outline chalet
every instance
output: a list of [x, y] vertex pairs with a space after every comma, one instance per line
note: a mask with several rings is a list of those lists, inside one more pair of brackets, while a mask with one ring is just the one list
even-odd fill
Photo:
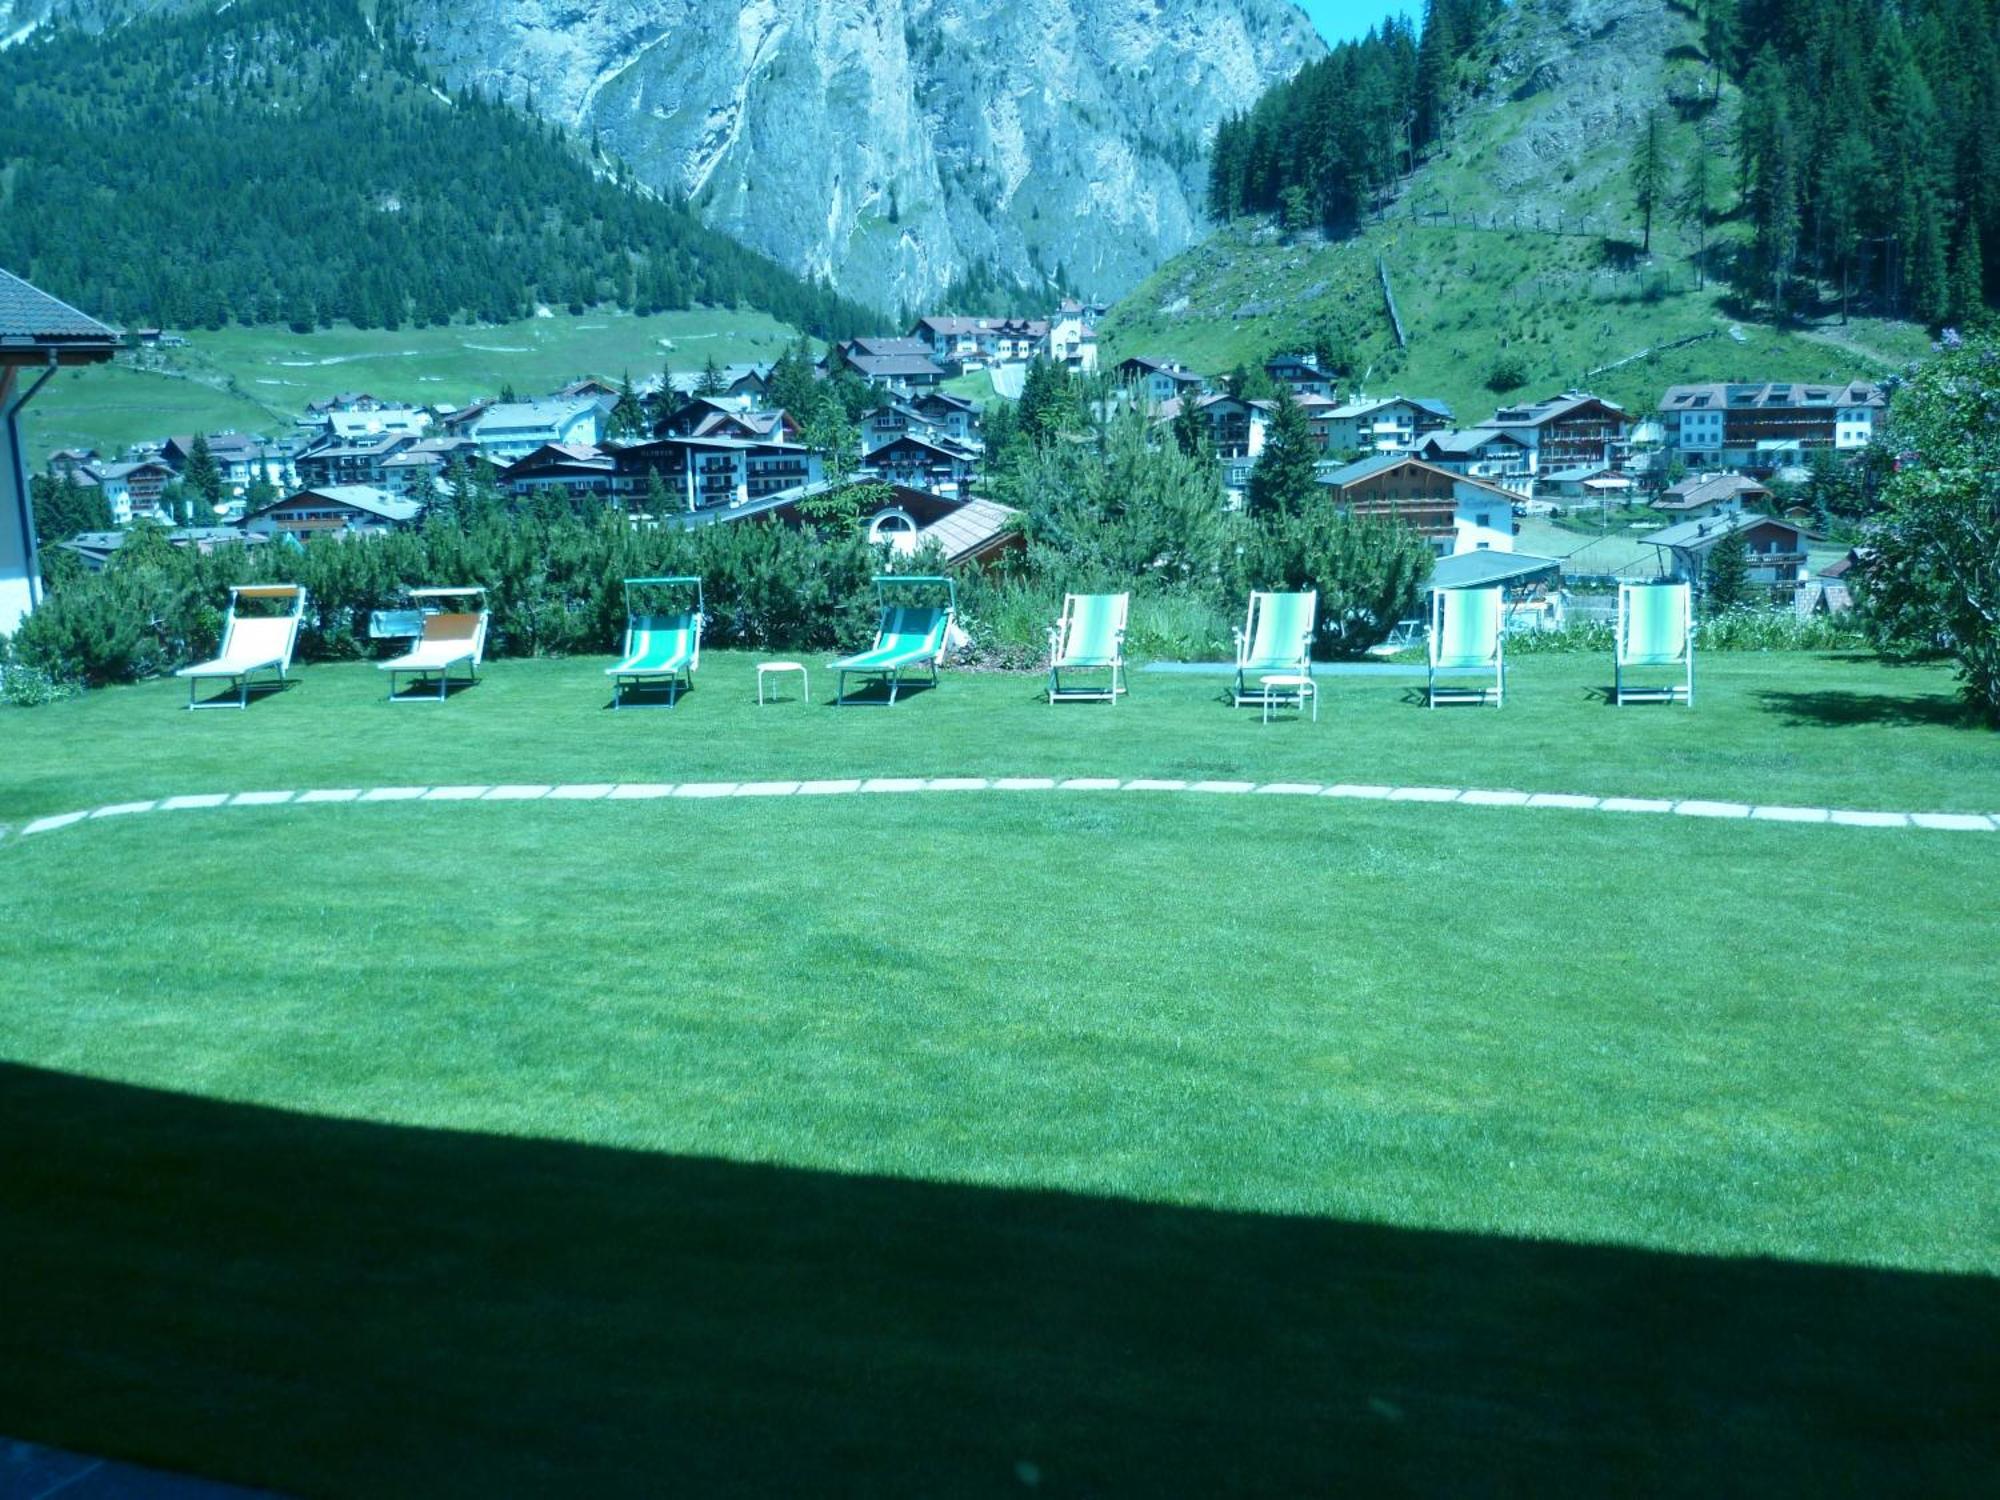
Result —
[[[252, 547], [266, 545], [270, 537], [227, 526], [177, 528], [167, 531], [167, 540], [172, 546], [208, 555], [223, 546], [237, 545]], [[122, 530], [82, 533], [56, 545], [77, 555], [87, 572], [99, 572], [130, 539], [132, 531]]]
[[330, 440], [302, 451], [292, 463], [300, 484], [309, 487], [362, 485], [380, 488], [389, 488], [388, 462], [420, 441], [412, 435], [385, 434], [349, 442]]
[[79, 483], [98, 485], [115, 524], [126, 527], [136, 518], [148, 516], [168, 520], [162, 507], [165, 488], [176, 476], [164, 460], [144, 459], [134, 461], [100, 462], [72, 466], [68, 473]]
[[492, 466], [478, 456], [476, 446], [470, 438], [431, 437], [419, 439], [383, 460], [380, 466], [380, 479], [372, 482], [404, 498], [428, 500], [445, 481], [454, 461]]
[[1747, 506], [1758, 508], [1768, 505], [1773, 493], [1757, 481], [1736, 473], [1691, 474], [1662, 492], [1652, 503], [1652, 508], [1682, 520], [1705, 520], [1722, 514], [1740, 512]]
[[1376, 454], [1335, 470], [1323, 478], [1336, 502], [1357, 517], [1392, 518], [1419, 531], [1441, 555], [1482, 550], [1511, 552], [1514, 544], [1513, 494], [1495, 483], [1444, 470], [1405, 454]]
[[871, 385], [895, 391], [927, 390], [941, 384], [948, 376], [947, 370], [931, 356], [920, 354], [857, 354], [846, 355], [843, 363]]
[[384, 435], [420, 437], [433, 423], [432, 414], [426, 409], [377, 403], [364, 409], [340, 410], [328, 412], [323, 429], [335, 441], [356, 442]]
[[1277, 403], [1267, 399], [1244, 399], [1223, 394], [1197, 398], [1195, 407], [1205, 423], [1217, 455], [1224, 460], [1254, 460], [1262, 453], [1266, 433]]
[[908, 433], [888, 441], [868, 453], [860, 472], [863, 476], [907, 488], [954, 496], [964, 496], [970, 484], [975, 466], [973, 457], [956, 446], [937, 443]]
[[550, 399], [562, 400], [582, 398], [615, 403], [621, 396], [621, 389], [600, 378], [586, 377], [574, 381], [552, 393]]
[[1605, 464], [1582, 464], [1565, 469], [1546, 472], [1538, 478], [1535, 487], [1537, 496], [1593, 505], [1624, 504], [1637, 488], [1631, 478]]
[[0, 270], [0, 528], [0, 635], [14, 633], [19, 621], [41, 601], [41, 578], [26, 461], [18, 418], [22, 410], [55, 376], [60, 367], [108, 362], [121, 346], [118, 332], [10, 274]]
[[1078, 304], [1067, 301], [1054, 317], [1049, 320], [1039, 351], [1054, 363], [1079, 373], [1094, 373], [1098, 367], [1098, 335]]
[[547, 444], [594, 446], [603, 438], [604, 409], [594, 400], [583, 398], [493, 404], [484, 410], [471, 424], [468, 432], [481, 453], [499, 463], [517, 460]]
[[[773, 367], [770, 363], [733, 363], [719, 367], [720, 388], [704, 399], [726, 400], [743, 409], [751, 409], [761, 405], [768, 395], [769, 380]], [[679, 396], [692, 397], [707, 377], [707, 371], [703, 369], [689, 372], [675, 372], [671, 378], [672, 389]]]
[[614, 490], [614, 458], [594, 447], [550, 444], [543, 447], [499, 471], [496, 483], [515, 499], [530, 499], [550, 494], [558, 494], [574, 502], [592, 499], [608, 503]]
[[437, 414], [437, 421], [443, 435], [457, 437], [470, 437], [474, 427], [484, 415], [498, 403], [494, 398], [481, 398], [454, 409], [440, 408]]
[[[995, 501], [946, 496], [906, 487], [892, 487], [889, 497], [876, 511], [858, 518], [869, 543], [888, 546], [900, 554], [913, 554], [935, 544], [948, 566], [982, 566], [1024, 545], [1016, 510]], [[733, 508], [711, 508], [662, 518], [684, 528], [761, 521], [797, 527], [808, 524], [801, 504], [843, 487], [820, 482]]]
[[1506, 433], [1520, 440], [1528, 452], [1530, 474], [1567, 469], [1582, 465], [1621, 465], [1626, 453], [1631, 423], [1622, 406], [1584, 393], [1568, 392], [1547, 400], [1501, 408], [1493, 417], [1477, 425], [1480, 429]]
[[1383, 453], [1407, 451], [1426, 435], [1449, 428], [1452, 418], [1451, 407], [1438, 400], [1399, 396], [1383, 399], [1358, 399], [1337, 407], [1324, 415], [1327, 451], [1337, 453]]
[[[284, 481], [287, 448], [263, 438], [234, 432], [207, 434], [208, 447], [226, 490], [240, 496], [259, 476], [276, 486]], [[176, 435], [168, 438], [159, 455], [177, 474], [184, 473], [196, 440], [193, 435]]]
[[1844, 385], [1795, 383], [1681, 385], [1669, 388], [1659, 405], [1666, 446], [1690, 467], [1729, 467], [1764, 476], [1802, 463], [1815, 451], [1854, 452], [1870, 445], [1886, 411], [1887, 397], [1882, 388], [1866, 381]]
[[1437, 467], [1467, 475], [1502, 482], [1505, 487], [1526, 490], [1530, 466], [1530, 452], [1524, 441], [1509, 433], [1485, 429], [1462, 429], [1431, 432], [1418, 439], [1411, 452], [1417, 457]]
[[956, 442], [970, 444], [978, 440], [982, 410], [976, 402], [940, 391], [927, 391], [914, 396], [907, 404], [939, 434]]
[[1322, 367], [1313, 356], [1299, 354], [1282, 354], [1266, 360], [1263, 367], [1266, 374], [1275, 384], [1289, 387], [1296, 395], [1332, 398], [1337, 384], [1337, 377]]
[[662, 419], [654, 435], [661, 437], [714, 437], [737, 438], [754, 441], [794, 441], [800, 432], [798, 422], [786, 412], [755, 411], [729, 398], [694, 397]]
[[1702, 520], [1682, 521], [1640, 538], [1659, 552], [1661, 575], [1672, 580], [1700, 583], [1706, 563], [1715, 546], [1728, 536], [1741, 536], [1748, 551], [1750, 581], [1790, 591], [1808, 577], [1808, 551], [1805, 531], [1794, 523], [1740, 510]]
[[1197, 397], [1205, 384], [1203, 377], [1176, 361], [1135, 356], [1118, 363], [1114, 373], [1119, 381], [1136, 392], [1149, 404], [1156, 406], [1175, 399]]
[[410, 525], [420, 517], [424, 506], [418, 501], [393, 495], [378, 487], [363, 485], [332, 485], [305, 489], [264, 506], [244, 516], [244, 529], [261, 535], [385, 531]]
[[631, 511], [646, 511], [656, 476], [679, 511], [727, 510], [753, 504], [821, 481], [823, 457], [817, 451], [789, 443], [728, 438], [668, 437], [612, 451], [611, 496]]

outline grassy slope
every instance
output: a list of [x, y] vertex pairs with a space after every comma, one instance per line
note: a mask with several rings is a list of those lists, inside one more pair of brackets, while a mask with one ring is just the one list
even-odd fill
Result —
[[149, 370], [120, 365], [65, 374], [26, 411], [23, 426], [33, 460], [58, 447], [83, 445], [107, 450], [193, 428], [277, 433], [309, 400], [343, 390], [367, 390], [381, 397], [431, 404], [458, 404], [510, 384], [522, 395], [541, 394], [583, 376], [646, 378], [668, 361], [678, 370], [698, 369], [711, 356], [720, 364], [774, 360], [797, 332], [759, 312], [708, 309], [643, 317], [614, 312], [532, 319], [504, 325], [360, 331], [342, 327], [301, 336], [281, 328], [234, 328], [193, 334], [190, 348], [146, 354]]
[[[1664, 213], [1655, 222], [1653, 259], [1638, 257], [1641, 224], [1627, 170], [1637, 120], [1663, 87], [1644, 57], [1629, 54], [1636, 33], [1629, 24], [1586, 39], [1560, 34], [1536, 8], [1514, 7], [1468, 72], [1481, 78], [1504, 57], [1568, 55], [1579, 78], [1609, 65], [1623, 78], [1615, 100], [1583, 84], [1582, 118], [1563, 88], [1518, 99], [1497, 85], [1458, 116], [1448, 143], [1405, 184], [1388, 220], [1334, 246], [1310, 235], [1291, 245], [1266, 226], [1234, 224], [1166, 266], [1119, 305], [1104, 329], [1107, 363], [1136, 354], [1171, 354], [1214, 374], [1306, 342], [1325, 319], [1352, 338], [1370, 391], [1442, 397], [1465, 423], [1482, 419], [1503, 399], [1487, 382], [1504, 356], [1519, 361], [1529, 397], [1581, 384], [1638, 410], [1651, 411], [1665, 385], [1692, 380], [1839, 380], [1883, 376], [1928, 352], [1928, 336], [1912, 325], [1863, 319], [1842, 327], [1830, 318], [1786, 331], [1759, 323], [1712, 286], [1698, 290], [1690, 259], [1697, 243]], [[1697, 36], [1685, 13], [1662, 8], [1639, 32], [1662, 50], [1655, 68], [1687, 68]], [[1667, 109], [1664, 150], [1675, 171], [1700, 146], [1695, 125]], [[1412, 347], [1396, 350], [1374, 267], [1378, 253], [1386, 261]], [[1712, 335], [1704, 342], [1604, 371], [1614, 362], [1694, 335]], [[1727, 221], [1712, 232], [1724, 253], [1743, 231]], [[1713, 128], [1726, 134], [1736, 95], [1728, 89]]]
[[[1522, 1489], [1971, 1494], [1993, 1465], [1991, 1322], [2000, 1311], [1989, 945], [1994, 850], [1984, 838], [1251, 799], [915, 798], [247, 811], [110, 821], [0, 848], [0, 1255], [33, 1293], [0, 1322], [0, 1397], [14, 1433], [315, 1494], [652, 1493], [665, 1473], [690, 1492], [1020, 1493], [1024, 1475], [1064, 1493]], [[9, 717], [0, 806], [203, 786], [540, 777], [1135, 768], [1692, 790], [2000, 806], [1995, 740], [1951, 725], [1940, 674], [1786, 658], [1716, 660], [1701, 709], [1609, 712], [1584, 699], [1584, 663], [1526, 661], [1507, 711], [1424, 714], [1382, 680], [1341, 681], [1318, 728], [1223, 710], [1209, 681], [1144, 677], [1128, 706], [1048, 710], [1023, 678], [957, 678], [889, 713], [748, 706], [749, 661], [719, 656], [679, 711], [608, 716], [594, 663], [506, 663], [444, 710], [383, 706], [366, 668], [310, 668], [305, 687], [242, 715], [177, 715], [169, 683]]]

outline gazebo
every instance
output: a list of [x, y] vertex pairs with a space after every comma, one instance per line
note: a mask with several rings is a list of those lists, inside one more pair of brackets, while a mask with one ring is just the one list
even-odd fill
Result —
[[40, 597], [40, 581], [25, 451], [19, 425], [20, 413], [60, 367], [109, 361], [121, 346], [118, 332], [4, 270], [0, 270], [0, 635], [13, 633]]

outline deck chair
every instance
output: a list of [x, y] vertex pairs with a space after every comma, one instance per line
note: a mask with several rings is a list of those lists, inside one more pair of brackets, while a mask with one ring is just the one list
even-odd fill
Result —
[[[1629, 701], [1682, 702], [1691, 707], [1694, 699], [1692, 590], [1688, 582], [1671, 583], [1620, 583], [1618, 591], [1614, 672], [1614, 703], [1621, 706]], [[1684, 674], [1683, 681], [1651, 686], [1631, 686], [1625, 676], [1633, 668], [1679, 668]]]
[[1293, 701], [1294, 693], [1267, 694], [1260, 685], [1253, 691], [1245, 688], [1248, 677], [1266, 675], [1311, 676], [1311, 644], [1316, 629], [1317, 591], [1290, 593], [1252, 591], [1245, 627], [1235, 631], [1236, 653], [1234, 693], [1235, 706], [1264, 705], [1268, 701]]
[[[1473, 589], [1436, 589], [1431, 592], [1427, 685], [1428, 706], [1435, 707], [1441, 702], [1503, 705], [1505, 685], [1503, 630], [1505, 608], [1503, 589], [1496, 587]], [[1494, 686], [1465, 687], [1439, 686], [1439, 673], [1493, 672]]]
[[[849, 674], [888, 680], [888, 706], [894, 706], [904, 669], [927, 666], [931, 685], [938, 683], [937, 667], [947, 648], [949, 633], [955, 619], [955, 586], [949, 578], [884, 576], [875, 579], [881, 609], [874, 643], [868, 650], [834, 662], [837, 682], [836, 706], [846, 705], [845, 679]], [[895, 594], [913, 589], [940, 593], [946, 602], [939, 604], [892, 603]]]
[[[692, 674], [698, 668], [705, 615], [701, 579], [689, 577], [629, 579], [625, 581], [628, 619], [622, 659], [605, 672], [614, 679], [614, 710], [624, 707], [627, 689], [665, 682], [668, 692], [666, 707], [675, 707], [678, 691], [692, 686]], [[666, 586], [684, 592], [692, 586], [694, 607], [644, 613], [633, 608], [634, 591]]]
[[[1114, 703], [1127, 691], [1123, 646], [1129, 610], [1130, 594], [1110, 595], [1066, 595], [1061, 616], [1049, 632], [1050, 652], [1047, 695], [1051, 707], [1059, 701], [1101, 701]], [[1060, 678], [1063, 671], [1109, 670], [1109, 683], [1102, 686], [1065, 686]]]
[[418, 679], [435, 677], [437, 685], [436, 702], [446, 700], [454, 669], [464, 666], [467, 682], [476, 682], [486, 637], [489, 614], [485, 604], [485, 590], [477, 588], [411, 590], [411, 597], [419, 602], [452, 598], [478, 599], [477, 611], [435, 611], [423, 615], [422, 632], [409, 652], [378, 665], [378, 669], [390, 672], [389, 698], [393, 703], [424, 700], [398, 697], [398, 678], [403, 675]]
[[[188, 708], [247, 708], [248, 691], [254, 674], [274, 671], [280, 682], [286, 681], [307, 599], [306, 589], [292, 585], [232, 586], [220, 651], [215, 659], [180, 669], [175, 675], [189, 680]], [[199, 682], [216, 680], [233, 683], [238, 701], [231, 705], [224, 694], [205, 702], [196, 701]], [[266, 600], [288, 603], [291, 608], [283, 615], [242, 614], [240, 607], [245, 600]]]

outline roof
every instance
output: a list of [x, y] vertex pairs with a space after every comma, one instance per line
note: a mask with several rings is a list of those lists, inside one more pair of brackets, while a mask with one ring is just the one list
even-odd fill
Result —
[[1011, 532], [1019, 513], [1013, 508], [992, 500], [972, 499], [940, 519], [920, 529], [919, 540], [937, 542], [949, 562], [958, 562], [980, 553]]
[[847, 347], [850, 353], [875, 356], [918, 355], [928, 356], [932, 346], [928, 341], [908, 336], [862, 336], [850, 340]]
[[595, 410], [598, 404], [591, 398], [549, 399], [509, 403], [496, 403], [486, 409], [478, 419], [475, 430], [547, 427], [567, 422], [582, 414]]
[[1434, 451], [1442, 455], [1469, 456], [1494, 443], [1509, 443], [1518, 448], [1525, 448], [1523, 441], [1510, 433], [1495, 429], [1480, 429], [1476, 428], [1433, 432], [1422, 438], [1417, 445], [1419, 452]]
[[329, 501], [394, 523], [414, 520], [423, 507], [419, 502], [396, 496], [374, 486], [362, 485], [329, 485], [302, 490], [261, 507], [250, 515], [261, 516], [303, 499]]
[[10, 273], [0, 269], [0, 352], [42, 353], [48, 351], [108, 356], [120, 342], [117, 331]]
[[1622, 416], [1625, 410], [1616, 403], [1586, 393], [1566, 392], [1561, 395], [1537, 402], [1501, 408], [1481, 427], [1539, 427], [1572, 414], [1582, 408], [1595, 405]]
[[1664, 511], [1689, 510], [1750, 495], [1767, 495], [1771, 493], [1767, 487], [1743, 475], [1728, 473], [1687, 477], [1667, 490], [1654, 502], [1654, 508]]
[[880, 355], [855, 354], [849, 356], [848, 361], [856, 370], [865, 376], [879, 376], [889, 378], [900, 376], [933, 376], [942, 379], [945, 371], [927, 355], [906, 354]]
[[1561, 566], [1560, 560], [1529, 554], [1476, 549], [1439, 559], [1434, 566], [1431, 581], [1433, 588], [1458, 589], [1528, 581], [1544, 574], [1559, 573]]
[[1582, 483], [1610, 471], [1608, 466], [1601, 464], [1585, 464], [1545, 474], [1541, 477], [1545, 483]]
[[1804, 529], [1791, 522], [1754, 511], [1721, 515], [1708, 519], [1683, 521], [1643, 536], [1640, 540], [1645, 544], [1670, 549], [1705, 548], [1729, 535], [1765, 524], [1777, 526], [1804, 536]]
[[1451, 483], [1456, 497], [1460, 486], [1469, 486], [1486, 492], [1511, 504], [1519, 497], [1489, 480], [1461, 474], [1426, 462], [1406, 451], [1372, 455], [1318, 476], [1319, 482], [1337, 488], [1343, 488], [1397, 468], [1410, 467], [1435, 475]]
[[1452, 419], [1452, 411], [1448, 404], [1432, 398], [1410, 398], [1399, 394], [1388, 398], [1363, 398], [1351, 401], [1328, 414], [1335, 419], [1357, 418], [1396, 405], [1408, 406], [1438, 416], [1447, 421]]
[[1797, 410], [1878, 407], [1886, 405], [1886, 395], [1881, 387], [1865, 380], [1843, 384], [1818, 382], [1714, 383], [1672, 386], [1666, 391], [1658, 407], [1663, 412], [1758, 409], [1763, 410]]
[[868, 456], [870, 463], [882, 454], [896, 448], [907, 446], [923, 449], [930, 453], [958, 462], [968, 461], [971, 456], [962, 448], [955, 446], [946, 446], [907, 432], [884, 443]]

